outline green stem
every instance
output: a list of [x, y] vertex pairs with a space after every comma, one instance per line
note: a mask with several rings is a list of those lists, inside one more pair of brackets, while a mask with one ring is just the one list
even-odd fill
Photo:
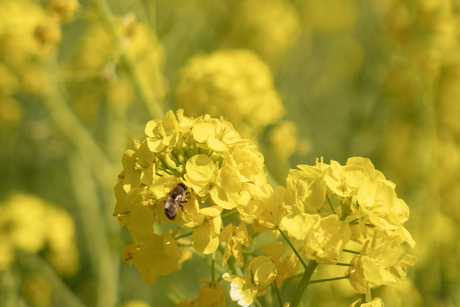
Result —
[[335, 263], [335, 265], [340, 266], [346, 266], [351, 267], [355, 265], [348, 263]]
[[243, 254], [253, 256], [251, 257], [255, 257], [260, 256], [255, 253], [247, 250], [242, 250]]
[[174, 238], [176, 241], [182, 238], [188, 237], [189, 236], [193, 234], [193, 231], [186, 233], [182, 235], [178, 236]]
[[221, 218], [225, 218], [231, 216], [232, 216], [239, 213], [238, 210], [231, 210], [233, 211], [229, 211], [221, 215]]
[[361, 252], [347, 249], [343, 249], [344, 252], [355, 254], [359, 255], [360, 253]]
[[332, 204], [328, 195], [326, 193], [326, 198], [329, 205], [333, 213], [336, 214]]
[[[83, 221], [82, 227], [89, 254], [89, 259], [93, 269], [97, 282], [97, 301], [95, 306], [102, 307], [116, 306], [117, 302], [118, 274], [119, 256], [112, 253], [108, 234], [107, 224], [102, 222], [107, 214], [103, 209], [103, 205], [98, 195], [97, 186], [93, 179], [91, 171], [88, 167], [81, 167], [85, 164], [77, 154], [69, 159], [70, 178], [74, 191], [74, 197]], [[80, 192], [85, 190], [85, 194]]]
[[[93, 137], [75, 115], [65, 101], [62, 89], [55, 86], [50, 86], [42, 101], [48, 110], [51, 117], [60, 130], [75, 147], [80, 154], [91, 164], [91, 168], [95, 170], [95, 175], [102, 186], [112, 189], [113, 181], [117, 174], [112, 165]], [[54, 78], [55, 64], [50, 69], [51, 72], [48, 77], [51, 84], [58, 84]]]
[[164, 113], [159, 103], [153, 94], [148, 89], [148, 85], [143, 82], [137, 66], [127, 53], [124, 52], [123, 43], [117, 32], [112, 13], [106, 1], [102, 0], [94, 0], [93, 3], [100, 14], [101, 18], [114, 42], [119, 53], [121, 61], [124, 63], [130, 75], [142, 102], [152, 118], [162, 118]]
[[258, 302], [261, 307], [265, 307], [266, 305], [264, 301], [263, 296], [258, 296], [260, 297], [257, 297], [255, 301]]
[[275, 225], [275, 226], [289, 245], [298, 258], [301, 263], [306, 270], [307, 266], [305, 262], [304, 262], [302, 258], [293, 245], [290, 241], [289, 239], [279, 227]]
[[313, 284], [317, 283], [333, 281], [338, 280], [344, 279], [348, 279], [350, 277], [347, 275], [344, 276], [332, 278], [323, 279], [313, 280], [310, 281], [309, 284]]
[[309, 263], [295, 292], [293, 298], [291, 302], [290, 307], [297, 307], [307, 286], [309, 285], [310, 281], [310, 279], [318, 264], [316, 261], [312, 260]]
[[257, 307], [263, 307], [263, 305], [260, 300], [260, 297], [257, 297], [254, 302]]
[[278, 299], [279, 305], [281, 307], [283, 307], [283, 303], [282, 300], [278, 287], [276, 280], [275, 278], [274, 285], [271, 286], [274, 288], [276, 295]]
[[215, 280], [215, 252], [212, 253], [211, 264], [211, 281], [214, 282]]

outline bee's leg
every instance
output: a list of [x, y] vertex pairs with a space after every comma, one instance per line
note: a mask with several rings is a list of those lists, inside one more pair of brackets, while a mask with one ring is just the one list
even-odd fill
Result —
[[[180, 201], [179, 204], [179, 205], [184, 212], [185, 212], [185, 210], [183, 206], [182, 207], [182, 203], [186, 203], [189, 201], [187, 200], [182, 200], [184, 201]], [[190, 194], [190, 192], [188, 192], [187, 191], [186, 196], [189, 196]]]

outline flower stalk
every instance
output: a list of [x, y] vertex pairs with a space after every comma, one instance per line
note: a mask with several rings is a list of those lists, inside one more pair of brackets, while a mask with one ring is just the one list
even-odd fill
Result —
[[297, 307], [302, 297], [305, 290], [310, 283], [310, 280], [312, 275], [316, 268], [317, 268], [318, 264], [316, 261], [312, 260], [313, 261], [310, 261], [304, 273], [294, 294], [293, 298], [291, 302], [290, 307]]

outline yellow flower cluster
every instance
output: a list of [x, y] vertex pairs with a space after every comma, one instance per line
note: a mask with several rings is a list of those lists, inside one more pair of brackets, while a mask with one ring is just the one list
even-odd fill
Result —
[[40, 199], [33, 196], [22, 194], [14, 194], [1, 206], [2, 212], [0, 219], [0, 271], [11, 266], [15, 258], [15, 251], [19, 250], [31, 253], [36, 253], [46, 249], [47, 258], [51, 264], [55, 267], [56, 271], [65, 276], [70, 276], [76, 273], [79, 267], [78, 260], [78, 252], [75, 243], [75, 232], [73, 220], [68, 213], [49, 204]]
[[[179, 269], [189, 254], [189, 246], [193, 246], [195, 253], [212, 254], [221, 246], [222, 266], [226, 266], [232, 254], [238, 267], [245, 267], [247, 275], [237, 270], [223, 274], [221, 278], [231, 283], [230, 296], [242, 306], [249, 306], [257, 297], [265, 294], [269, 285], [281, 286], [284, 280], [296, 274], [301, 263], [306, 271], [315, 269], [317, 264], [344, 265], [350, 267], [343, 278], [348, 278], [352, 287], [370, 299], [370, 288], [380, 285], [398, 286], [406, 277], [407, 267], [415, 263], [415, 257], [402, 251], [401, 244], [406, 242], [412, 247], [416, 244], [404, 225], [409, 217], [409, 209], [405, 202], [396, 195], [395, 184], [385, 178], [368, 159], [356, 157], [349, 159], [344, 166], [333, 160], [328, 164], [318, 160], [315, 166], [301, 165], [289, 172], [286, 187], [279, 186], [274, 190], [267, 184], [263, 157], [252, 142], [241, 138], [229, 122], [206, 115], [195, 118], [186, 117], [180, 109], [175, 116], [170, 110], [162, 120], [153, 120], [147, 123], [145, 130], [147, 136], [143, 141], [134, 141], [134, 149], [126, 151], [123, 157], [123, 168], [116, 190], [117, 202], [114, 213], [120, 223], [130, 231], [134, 243], [126, 246], [123, 252], [123, 261], [136, 265], [146, 283], [153, 284], [159, 275], [167, 275]], [[280, 232], [293, 249], [293, 253], [286, 253], [282, 241], [276, 241], [258, 246], [260, 253], [253, 253], [250, 259], [245, 258], [243, 249], [255, 249], [254, 235], [264, 231]], [[223, 306], [221, 286], [212, 279], [201, 291], [213, 292], [212, 299], [216, 305]], [[238, 214], [240, 218], [239, 226], [234, 225], [234, 219], [228, 222], [224, 217]], [[163, 234], [162, 222], [179, 226]], [[188, 306], [204, 298], [201, 292], [199, 298], [182, 302], [179, 306]], [[303, 259], [309, 259], [313, 266], [307, 266]]]
[[347, 248], [360, 249], [361, 253], [352, 260], [348, 272], [351, 285], [358, 293], [366, 293], [372, 286], [383, 285], [397, 286], [406, 278], [407, 266], [415, 264], [415, 257], [402, 252], [401, 244], [406, 242], [413, 248], [415, 243], [407, 229], [403, 226], [409, 217], [409, 209], [405, 202], [396, 196], [394, 183], [386, 179], [382, 173], [375, 169], [371, 162], [364, 158], [350, 158], [344, 166], [333, 160], [329, 165], [317, 160], [316, 166], [299, 165], [299, 170], [291, 170], [288, 176], [286, 188], [278, 189], [276, 198], [284, 203], [270, 214], [272, 221], [293, 238], [304, 241], [305, 257], [319, 263], [332, 264], [337, 263]]
[[33, 94], [41, 94], [48, 85], [45, 76], [46, 62], [53, 54], [61, 38], [59, 23], [71, 18], [78, 4], [75, 0], [50, 0], [42, 6], [28, 0], [0, 0], [0, 110], [0, 122], [15, 123], [21, 118], [22, 112], [21, 104], [12, 96], [21, 90]]
[[[303, 242], [304, 257], [322, 264], [337, 264], [341, 259], [346, 259], [345, 255], [350, 249], [362, 251], [351, 260], [347, 274], [353, 288], [360, 293], [368, 293], [372, 287], [380, 285], [399, 286], [406, 276], [407, 267], [415, 263], [415, 257], [402, 251], [401, 244], [407, 242], [412, 248], [416, 243], [403, 225], [409, 216], [409, 209], [403, 200], [397, 197], [394, 184], [386, 179], [382, 173], [376, 170], [368, 159], [360, 158], [350, 158], [344, 166], [333, 160], [329, 165], [318, 161], [315, 166], [299, 165], [299, 170], [291, 170], [288, 176], [286, 188], [278, 187], [266, 202], [259, 206], [258, 223], [268, 228], [278, 228], [293, 239]], [[267, 285], [254, 282], [254, 273], [249, 270], [251, 278], [223, 275], [224, 279], [232, 282], [231, 298], [239, 301], [240, 305], [247, 306]], [[272, 282], [268, 276], [277, 276], [275, 265], [270, 268], [266, 267], [263, 272], [268, 275], [265, 280]], [[291, 265], [289, 270], [283, 272], [289, 272], [288, 277], [297, 271]]]
[[255, 51], [264, 59], [270, 62], [276, 61], [296, 40], [300, 32], [300, 19], [295, 8], [289, 1], [283, 0], [275, 0], [268, 2], [261, 0], [245, 0], [237, 2], [234, 20], [233, 18], [230, 30], [225, 39], [224, 45], [233, 48], [249, 48]]
[[249, 306], [255, 299], [258, 296], [264, 295], [268, 286], [276, 281], [277, 287], [281, 286], [283, 281], [297, 272], [299, 265], [299, 261], [293, 253], [282, 259], [285, 252], [283, 244], [278, 241], [262, 246], [263, 256], [259, 256], [252, 258], [247, 265], [248, 276], [231, 275], [227, 273], [223, 274], [222, 278], [231, 283], [230, 295], [232, 300], [237, 301], [240, 306]]
[[229, 49], [217, 51], [209, 55], [199, 55], [192, 58], [182, 70], [176, 90], [177, 103], [189, 114], [196, 116], [206, 113], [217, 117], [225, 114], [226, 118], [235, 125], [242, 134], [253, 135], [259, 133], [268, 125], [276, 122], [283, 116], [284, 110], [281, 100], [275, 89], [272, 73], [268, 65], [263, 62], [252, 52], [245, 50], [236, 50]]
[[[54, 51], [57, 44], [60, 40], [60, 30], [57, 21], [46, 13], [45, 9], [28, 0], [0, 0], [0, 47], [1, 51], [0, 56], [0, 101], [4, 100], [8, 103], [14, 103], [9, 100], [9, 96], [13, 94], [20, 88], [33, 93], [39, 90], [42, 85], [43, 79], [39, 77], [40, 73], [43, 69], [43, 62]], [[23, 18], [26, 13], [28, 18]]]
[[175, 116], [170, 110], [163, 119], [150, 121], [146, 126], [145, 131], [147, 138], [136, 142], [134, 150], [127, 150], [123, 156], [123, 171], [116, 189], [117, 202], [114, 213], [120, 223], [128, 228], [135, 243], [127, 246], [124, 252], [124, 260], [135, 264], [145, 280], [153, 285], [158, 275], [166, 275], [178, 269], [181, 261], [179, 249], [175, 238], [176, 232], [159, 235], [154, 232], [154, 222], [180, 223], [178, 227], [193, 229], [192, 242], [194, 249], [203, 254], [213, 253], [222, 242], [228, 241], [228, 252], [241, 258], [241, 244], [248, 245], [247, 233], [244, 226], [234, 227], [230, 224], [222, 230], [222, 211], [243, 207], [264, 192], [266, 182], [263, 158], [251, 141], [242, 139], [230, 123], [220, 119], [212, 118], [208, 115], [195, 118], [185, 117], [180, 109]]

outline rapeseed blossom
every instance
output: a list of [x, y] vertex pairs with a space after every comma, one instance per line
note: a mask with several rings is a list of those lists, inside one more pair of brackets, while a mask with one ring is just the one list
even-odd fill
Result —
[[[366, 158], [355, 157], [349, 159], [344, 166], [333, 160], [328, 164], [318, 159], [315, 165], [299, 165], [297, 169], [291, 169], [286, 179], [286, 187], [279, 186], [274, 189], [268, 184], [264, 167], [264, 158], [254, 143], [241, 137], [229, 122], [206, 115], [195, 118], [185, 116], [183, 109], [176, 112], [168, 111], [162, 120], [150, 120], [145, 127], [146, 139], [133, 141], [133, 148], [126, 151], [122, 157], [123, 169], [115, 189], [117, 202], [113, 213], [120, 223], [128, 229], [134, 242], [126, 246], [122, 256], [124, 261], [135, 265], [144, 280], [153, 285], [161, 275], [168, 275], [177, 270], [190, 255], [188, 251], [211, 256], [214, 273], [216, 251], [220, 252], [223, 267], [229, 266], [231, 273], [224, 271], [222, 279], [230, 283], [230, 297], [241, 306], [250, 306], [258, 296], [266, 295], [268, 287], [281, 288], [284, 280], [295, 277], [303, 266], [303, 275], [308, 281], [318, 265], [349, 266], [344, 276], [356, 292], [365, 293], [368, 306], [377, 306], [381, 300], [372, 300], [371, 289], [380, 285], [399, 286], [406, 276], [408, 266], [415, 264], [415, 257], [402, 251], [401, 244], [407, 242], [412, 248], [416, 243], [403, 224], [409, 219], [409, 209], [406, 203], [396, 195], [394, 183], [390, 181]], [[206, 282], [207, 286], [201, 289], [199, 297], [181, 302], [178, 306], [199, 306], [225, 305], [221, 283], [214, 279]], [[259, 245], [255, 237], [266, 231], [273, 233], [273, 242]], [[300, 288], [291, 303], [296, 307], [304, 288]], [[165, 212], [165, 204], [178, 210]], [[292, 253], [285, 252], [285, 242], [292, 249]], [[229, 221], [226, 216], [234, 216], [240, 219]], [[281, 234], [286, 242], [276, 239]]]
[[275, 264], [271, 261], [269, 257], [263, 256], [258, 256], [250, 261], [248, 265], [248, 276], [241, 276], [231, 275], [227, 273], [223, 274], [222, 278], [227, 281], [231, 282], [231, 286], [230, 295], [232, 300], [237, 301], [239, 305], [245, 307], [250, 305], [254, 300], [256, 296], [264, 295], [265, 291], [265, 288], [273, 282], [277, 275], [277, 270]]
[[[9, 97], [21, 89], [29, 93], [36, 94], [43, 92], [47, 87], [45, 73], [47, 61], [52, 57], [61, 39], [61, 33], [58, 20], [46, 13], [46, 9], [31, 1], [25, 0], [0, 0], [1, 7], [0, 14], [1, 25], [0, 34], [0, 48], [2, 51], [0, 55], [0, 100], [9, 100]], [[27, 14], [27, 18], [23, 17]]]
[[[154, 120], [147, 123], [145, 130], [147, 137], [141, 141], [134, 141], [134, 150], [127, 150], [123, 156], [123, 168], [116, 190], [117, 203], [115, 207], [114, 214], [122, 225], [129, 229], [134, 243], [126, 247], [123, 258], [137, 267], [144, 279], [151, 284], [155, 283], [157, 275], [166, 275], [179, 268], [179, 256], [181, 248], [178, 248], [174, 236], [178, 233], [166, 234], [160, 239], [155, 231], [157, 223], [179, 223], [177, 231], [186, 228], [193, 229], [192, 244], [196, 251], [203, 254], [213, 253], [222, 241], [228, 241], [228, 247], [241, 263], [238, 244], [248, 245], [249, 238], [244, 236], [244, 226], [239, 226], [234, 234], [226, 235], [227, 230], [221, 235], [222, 227], [221, 213], [247, 204], [252, 199], [251, 190], [266, 184], [263, 166], [263, 157], [252, 142], [241, 138], [229, 122], [206, 115], [198, 118], [187, 118], [180, 109], [175, 116], [170, 110], [162, 120]], [[190, 190], [186, 200], [172, 221], [165, 216], [164, 205], [169, 193], [179, 183], [184, 183]]]
[[279, 0], [267, 2], [260, 0], [248, 0], [246, 1], [238, 1], [235, 10], [235, 16], [232, 20], [229, 32], [225, 37], [224, 46], [234, 48], [249, 48], [255, 51], [265, 60], [275, 63], [295, 42], [300, 33], [300, 19], [294, 7], [289, 1]]
[[190, 115], [197, 116], [207, 113], [216, 117], [224, 115], [243, 135], [252, 135], [260, 133], [267, 125], [275, 123], [282, 118], [284, 111], [281, 99], [274, 86], [273, 75], [269, 66], [259, 59], [257, 55], [247, 50], [241, 49], [225, 49], [206, 55], [196, 55], [182, 69], [179, 81], [175, 91], [178, 104]]
[[19, 193], [15, 193], [8, 198], [2, 207], [2, 214], [0, 217], [0, 271], [13, 265], [16, 252], [21, 251], [29, 253], [37, 253], [44, 250], [48, 260], [58, 273], [64, 276], [72, 276], [79, 270], [78, 253], [75, 240], [75, 227], [72, 219], [67, 212], [54, 206], [35, 196]]

